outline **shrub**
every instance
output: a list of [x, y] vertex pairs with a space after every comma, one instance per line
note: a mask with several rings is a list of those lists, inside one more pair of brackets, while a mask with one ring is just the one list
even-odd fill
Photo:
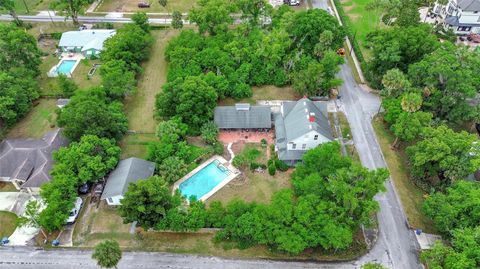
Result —
[[274, 160], [275, 167], [279, 170], [283, 172], [288, 170], [289, 168], [289, 167], [286, 163], [281, 160], [277, 159]]
[[214, 149], [214, 153], [218, 155], [222, 155], [224, 152], [224, 145], [222, 143], [218, 142], [214, 144], [213, 149]]
[[276, 171], [276, 168], [274, 164], [272, 164], [268, 166], [268, 172], [271, 176], [275, 175]]
[[245, 166], [247, 164], [247, 160], [244, 155], [238, 155], [236, 156], [235, 156], [232, 163], [235, 167], [239, 168]]
[[261, 141], [261, 145], [264, 149], [267, 145], [267, 140], [266, 139], [262, 139]]

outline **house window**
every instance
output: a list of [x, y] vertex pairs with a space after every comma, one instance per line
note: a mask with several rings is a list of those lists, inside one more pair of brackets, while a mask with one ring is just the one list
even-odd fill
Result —
[[302, 150], [305, 150], [306, 148], [306, 144], [302, 144]]
[[449, 6], [448, 11], [449, 14], [452, 13], [454, 8], [451, 6]]
[[318, 140], [318, 135], [315, 135], [314, 138], [314, 140]]
[[112, 198], [107, 198], [107, 200], [109, 204], [113, 204], [114, 202]]
[[292, 143], [292, 149], [296, 149], [296, 144], [294, 143]]

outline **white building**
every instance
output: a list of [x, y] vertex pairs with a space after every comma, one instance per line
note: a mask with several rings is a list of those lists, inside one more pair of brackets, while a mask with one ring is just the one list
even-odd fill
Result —
[[305, 97], [295, 102], [283, 102], [280, 113], [275, 114], [275, 124], [276, 146], [279, 159], [290, 165], [292, 165], [301, 160], [303, 156], [308, 150], [316, 147], [321, 144], [333, 141], [334, 139], [331, 133], [331, 128], [328, 119], [327, 104], [324, 102], [314, 102]]
[[473, 33], [476, 34], [480, 34], [480, 0], [450, 0], [445, 6], [436, 2], [433, 8], [432, 13], [436, 18], [436, 23], [441, 24], [447, 29], [452, 29], [455, 33], [460, 35]]

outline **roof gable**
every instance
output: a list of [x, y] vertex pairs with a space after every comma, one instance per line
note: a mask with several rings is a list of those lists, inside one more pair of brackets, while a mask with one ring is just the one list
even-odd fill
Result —
[[81, 47], [83, 51], [91, 49], [99, 50], [103, 50], [103, 45], [106, 40], [117, 33], [115, 30], [100, 30], [96, 29], [94, 30], [70, 31], [63, 33], [59, 42], [59, 47]]
[[121, 160], [115, 169], [109, 174], [107, 181], [104, 191], [102, 195], [102, 199], [110, 198], [115, 196], [124, 195], [128, 188], [128, 185], [139, 180], [146, 179], [152, 176], [154, 172], [155, 167], [155, 163], [137, 158], [134, 157], [123, 160]]

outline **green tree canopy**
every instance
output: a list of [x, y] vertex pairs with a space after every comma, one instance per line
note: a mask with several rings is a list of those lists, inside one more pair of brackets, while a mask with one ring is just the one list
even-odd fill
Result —
[[117, 266], [122, 257], [122, 252], [119, 245], [117, 241], [113, 240], [106, 240], [96, 245], [92, 254], [92, 259], [96, 260], [98, 265], [103, 268], [117, 268]]
[[138, 225], [146, 229], [155, 226], [161, 219], [165, 217], [168, 210], [179, 206], [181, 200], [178, 193], [173, 196], [167, 182], [162, 178], [158, 176], [154, 176], [147, 179], [138, 181], [129, 185], [128, 190], [125, 194], [122, 200], [122, 204], [119, 208], [120, 215], [123, 217], [124, 223], [129, 223], [134, 221], [138, 221]]
[[132, 94], [136, 90], [136, 86], [135, 73], [129, 70], [126, 63], [121, 60], [110, 60], [103, 63], [100, 68], [100, 74], [102, 78], [102, 84], [109, 98], [120, 100], [126, 96]]
[[214, 35], [226, 32], [229, 25], [233, 23], [233, 19], [230, 15], [235, 9], [235, 5], [230, 4], [230, 1], [224, 0], [199, 0], [197, 3], [198, 6], [192, 9], [189, 13], [189, 20], [197, 25], [200, 33], [208, 32], [210, 35]]
[[68, 98], [72, 97], [78, 89], [78, 87], [74, 81], [68, 78], [63, 74], [59, 74], [58, 79], [58, 84], [62, 93], [63, 97]]
[[404, 73], [400, 70], [396, 68], [388, 70], [383, 76], [382, 81], [383, 88], [381, 93], [385, 97], [391, 97], [395, 98], [399, 96], [410, 87], [410, 83], [408, 79]]
[[414, 177], [424, 180], [428, 180], [432, 185], [442, 187], [450, 185], [451, 182], [464, 178], [475, 171], [480, 167], [480, 145], [476, 136], [463, 131], [458, 133], [454, 131], [446, 126], [443, 125], [438, 127], [426, 127], [420, 136], [421, 140], [406, 149], [412, 168], [412, 173]]
[[420, 136], [425, 127], [429, 126], [432, 120], [432, 113], [419, 111], [412, 113], [406, 112], [402, 112], [399, 116], [395, 123], [391, 127], [391, 128], [396, 137], [401, 140], [406, 142], [410, 142], [414, 140]]
[[150, 31], [149, 21], [148, 21], [149, 19], [146, 13], [144, 12], [137, 12], [131, 17], [132, 21], [147, 33]]
[[80, 142], [73, 142], [66, 148], [62, 147], [57, 151], [53, 153], [53, 157], [56, 163], [56, 164], [51, 173], [53, 175], [67, 174], [74, 175], [76, 181], [78, 186], [88, 182], [95, 182], [100, 180], [117, 165], [120, 157], [121, 149], [115, 145], [115, 141], [104, 138], [100, 138], [93, 135], [86, 135], [81, 137]]
[[118, 29], [116, 35], [108, 39], [104, 44], [104, 49], [102, 52], [101, 57], [104, 62], [107, 62], [111, 60], [120, 60], [124, 61], [128, 70], [138, 73], [141, 71], [140, 62], [147, 59], [151, 46], [153, 43], [153, 38], [140, 26], [136, 24], [125, 24], [122, 28]]
[[171, 24], [174, 29], [179, 29], [183, 28], [183, 23], [182, 16], [181, 12], [177, 11], [173, 11], [172, 14], [172, 19]]
[[157, 114], [162, 117], [170, 117], [177, 116], [181, 118], [182, 122], [188, 125], [190, 134], [198, 134], [202, 125], [213, 118], [213, 109], [215, 108], [217, 99], [217, 94], [214, 88], [208, 85], [202, 78], [197, 76], [198, 77], [188, 77], [184, 80], [178, 79], [173, 82], [165, 84], [163, 92], [158, 95], [157, 96], [156, 104]]
[[120, 139], [127, 130], [128, 126], [126, 117], [123, 111], [123, 104], [119, 102], [108, 102], [102, 89], [95, 88], [87, 91], [81, 91], [71, 98], [71, 101], [62, 110], [58, 111], [58, 115], [57, 122], [60, 127], [63, 127], [63, 132], [66, 137], [74, 141], [78, 140], [84, 135], [95, 135], [101, 137]]
[[51, 1], [50, 7], [64, 14], [68, 17], [71, 17], [74, 24], [79, 24], [78, 17], [81, 13], [82, 15], [86, 6], [86, 5], [92, 3], [92, 1], [90, 0], [56, 0], [52, 2]]
[[447, 188], [445, 193], [437, 192], [429, 196], [425, 201], [423, 207], [425, 214], [431, 218], [436, 228], [443, 234], [447, 236], [451, 236], [451, 232], [456, 229], [471, 228], [480, 225], [480, 184], [476, 182], [472, 182], [461, 180]]
[[413, 85], [419, 88], [429, 87], [430, 91], [424, 101], [424, 110], [432, 112], [435, 117], [456, 124], [460, 124], [469, 120], [476, 119], [480, 116], [480, 106], [473, 107], [468, 104], [468, 98], [474, 98], [480, 88], [480, 79], [478, 75], [480, 71], [480, 54], [471, 52], [466, 48], [458, 48], [453, 45], [446, 42], [439, 48], [428, 55], [421, 61], [410, 66], [409, 71], [409, 75]]
[[37, 76], [40, 72], [39, 69], [41, 52], [37, 47], [37, 43], [35, 37], [34, 37], [22, 29], [15, 26], [16, 25], [2, 23], [0, 26], [0, 71], [7, 71], [13, 68], [18, 68], [20, 67], [33, 72], [33, 76]]
[[431, 26], [427, 25], [421, 25], [413, 27], [395, 27], [378, 30], [367, 35], [367, 45], [371, 48], [372, 56], [368, 64], [368, 69], [366, 75], [375, 88], [380, 88], [382, 78], [389, 69], [397, 68], [403, 72], [407, 72], [409, 65], [419, 61], [426, 55], [429, 54], [439, 46], [436, 36], [432, 34]]
[[201, 136], [205, 143], [213, 145], [214, 144], [218, 142], [218, 138], [219, 130], [215, 123], [212, 121], [211, 121], [204, 124], [201, 129]]

